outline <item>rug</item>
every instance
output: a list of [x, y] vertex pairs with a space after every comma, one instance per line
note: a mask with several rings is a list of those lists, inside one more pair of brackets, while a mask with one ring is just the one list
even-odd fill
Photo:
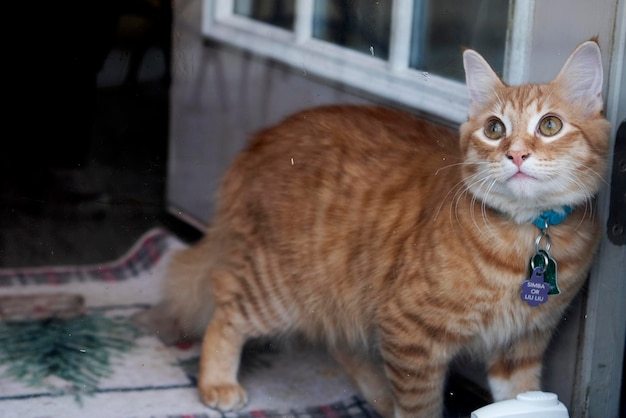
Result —
[[206, 407], [200, 402], [195, 386], [200, 344], [167, 345], [156, 334], [140, 330], [130, 318], [158, 303], [166, 264], [172, 253], [186, 246], [168, 231], [158, 229], [147, 232], [120, 260], [94, 265], [0, 270], [0, 417], [129, 417], [212, 417], [235, 418], [289, 417], [299, 418], [346, 417], [378, 417], [373, 410], [357, 393], [337, 364], [322, 350], [296, 344], [287, 349], [267, 347], [244, 359], [240, 378], [249, 395], [249, 404], [239, 412], [221, 413]]

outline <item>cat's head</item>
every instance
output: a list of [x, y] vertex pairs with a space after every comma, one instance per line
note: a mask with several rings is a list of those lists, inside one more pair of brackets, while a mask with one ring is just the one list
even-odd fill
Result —
[[603, 183], [608, 145], [609, 124], [603, 116], [602, 84], [603, 72], [599, 47], [595, 41], [586, 41], [576, 48], [566, 62], [555, 80], [546, 84], [509, 86], [502, 82], [483, 58], [474, 50], [466, 50], [463, 56], [470, 101], [468, 121], [461, 126], [461, 148], [464, 159], [463, 171], [466, 189], [488, 206], [505, 213], [519, 223], [527, 222], [546, 210], [560, 211], [565, 206], [573, 207], [585, 204], [597, 193]]

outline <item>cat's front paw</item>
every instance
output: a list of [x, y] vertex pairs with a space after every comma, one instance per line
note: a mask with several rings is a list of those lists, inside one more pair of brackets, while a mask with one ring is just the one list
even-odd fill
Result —
[[200, 386], [199, 389], [200, 395], [204, 404], [212, 408], [225, 412], [242, 408], [247, 403], [247, 398], [245, 390], [239, 384], [224, 384], [222, 385], [210, 385]]

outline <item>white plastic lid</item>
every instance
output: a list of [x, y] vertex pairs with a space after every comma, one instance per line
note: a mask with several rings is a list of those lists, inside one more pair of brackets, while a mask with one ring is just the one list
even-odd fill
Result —
[[531, 403], [535, 406], [557, 406], [559, 403], [557, 395], [553, 393], [536, 391], [531, 391], [523, 393], [517, 395], [516, 399], [520, 401], [525, 402]]
[[472, 412], [471, 418], [505, 418], [509, 417], [513, 418], [569, 418], [568, 410], [558, 399], [557, 395], [553, 393], [539, 392], [533, 391], [522, 393], [517, 395], [516, 399], [512, 399], [494, 403], [481, 408]]

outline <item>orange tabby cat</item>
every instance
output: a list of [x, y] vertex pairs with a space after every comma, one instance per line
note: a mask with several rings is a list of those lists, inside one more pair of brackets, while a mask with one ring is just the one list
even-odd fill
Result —
[[[548, 84], [513, 87], [503, 83], [479, 54], [469, 49], [463, 53], [470, 100], [468, 121], [460, 127], [460, 141], [454, 133], [399, 111], [371, 107], [341, 106], [322, 107], [295, 114], [278, 125], [258, 133], [248, 147], [238, 155], [222, 182], [217, 213], [204, 240], [174, 257], [165, 291], [168, 311], [187, 331], [204, 334], [199, 380], [200, 395], [207, 405], [226, 411], [245, 405], [246, 393], [236, 380], [241, 350], [246, 339], [296, 332], [324, 341], [370, 403], [385, 417], [433, 417], [442, 415], [444, 382], [449, 361], [466, 348], [484, 357], [494, 400], [506, 399], [526, 390], [539, 390], [542, 357], [548, 341], [565, 308], [584, 283], [600, 235], [592, 201], [603, 181], [609, 124], [602, 116], [602, 68], [598, 44], [589, 40], [574, 50], [556, 79]], [[558, 294], [546, 296], [547, 264], [558, 261]]]

